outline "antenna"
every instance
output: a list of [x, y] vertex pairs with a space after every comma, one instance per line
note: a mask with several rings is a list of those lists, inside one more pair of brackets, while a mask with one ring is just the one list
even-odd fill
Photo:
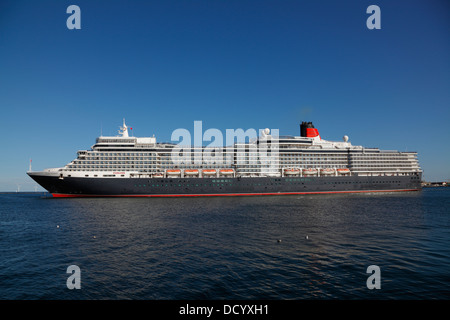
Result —
[[119, 130], [119, 135], [120, 133], [122, 137], [129, 137], [128, 130], [128, 128], [125, 123], [125, 119], [123, 119], [123, 126], [119, 128], [122, 130]]
[[29, 171], [31, 172], [32, 170], [32, 160], [30, 157]]

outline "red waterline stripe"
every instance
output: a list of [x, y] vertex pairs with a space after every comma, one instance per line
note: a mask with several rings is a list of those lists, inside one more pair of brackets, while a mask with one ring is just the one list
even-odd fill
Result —
[[344, 191], [328, 191], [306, 192], [293, 192], [271, 193], [250, 193], [216, 194], [148, 194], [126, 195], [99, 195], [77, 194], [64, 194], [52, 193], [53, 197], [196, 197], [219, 196], [249, 196], [272, 195], [294, 195], [317, 194], [327, 194], [350, 193], [363, 193], [386, 192], [400, 192], [415, 191], [419, 191], [419, 189], [397, 189], [393, 190], [366, 190]]

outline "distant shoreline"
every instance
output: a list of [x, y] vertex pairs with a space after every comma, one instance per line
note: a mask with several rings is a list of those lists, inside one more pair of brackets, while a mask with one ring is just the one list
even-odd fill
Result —
[[449, 187], [450, 185], [450, 183], [446, 182], [422, 182], [422, 187]]
[[450, 187], [449, 185], [443, 186], [445, 185], [423, 185], [422, 188], [445, 188]]
[[5, 192], [0, 192], [0, 194], [46, 194], [49, 192], [45, 191], [25, 191], [21, 192], [23, 191], [18, 192], [14, 191], [3, 191]]

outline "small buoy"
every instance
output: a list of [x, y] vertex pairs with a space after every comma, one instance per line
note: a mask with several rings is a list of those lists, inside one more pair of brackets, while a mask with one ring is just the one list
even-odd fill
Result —
[[277, 242], [280, 243], [281, 241], [281, 239], [278, 239]]
[[96, 237], [97, 236], [93, 236], [94, 240]]
[[307, 234], [305, 238], [307, 241], [309, 239]]
[[59, 225], [55, 226], [58, 228], [59, 228]]

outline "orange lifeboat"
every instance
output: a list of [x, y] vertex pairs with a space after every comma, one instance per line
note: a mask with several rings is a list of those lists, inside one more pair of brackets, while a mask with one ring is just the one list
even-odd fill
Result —
[[318, 170], [317, 172], [317, 169], [313, 168], [307, 168], [309, 169], [304, 169], [303, 171], [303, 175], [313, 175], [317, 174]]
[[181, 174], [181, 170], [179, 169], [169, 169], [171, 170], [166, 170], [166, 174], [172, 176], [176, 175], [180, 175]]
[[342, 175], [346, 174], [350, 174], [350, 170], [347, 168], [340, 168], [342, 169], [337, 169], [337, 172]]
[[217, 173], [215, 169], [204, 169], [203, 171], [202, 169], [202, 173], [205, 177], [205, 175], [216, 175], [216, 173]]
[[151, 176], [154, 178], [163, 178], [164, 176], [164, 174], [162, 173], [156, 173]]
[[321, 174], [324, 175], [330, 175], [335, 173], [334, 169], [328, 168], [323, 168], [325, 169], [321, 169]]
[[284, 170], [284, 174], [287, 175], [296, 175], [300, 173], [300, 169], [296, 168], [285, 168]]
[[197, 175], [199, 174], [199, 170], [195, 169], [186, 169], [185, 171], [184, 169], [184, 174], [187, 175]]
[[232, 175], [234, 174], [234, 170], [232, 169], [223, 169], [219, 170], [220, 174], [225, 175]]

